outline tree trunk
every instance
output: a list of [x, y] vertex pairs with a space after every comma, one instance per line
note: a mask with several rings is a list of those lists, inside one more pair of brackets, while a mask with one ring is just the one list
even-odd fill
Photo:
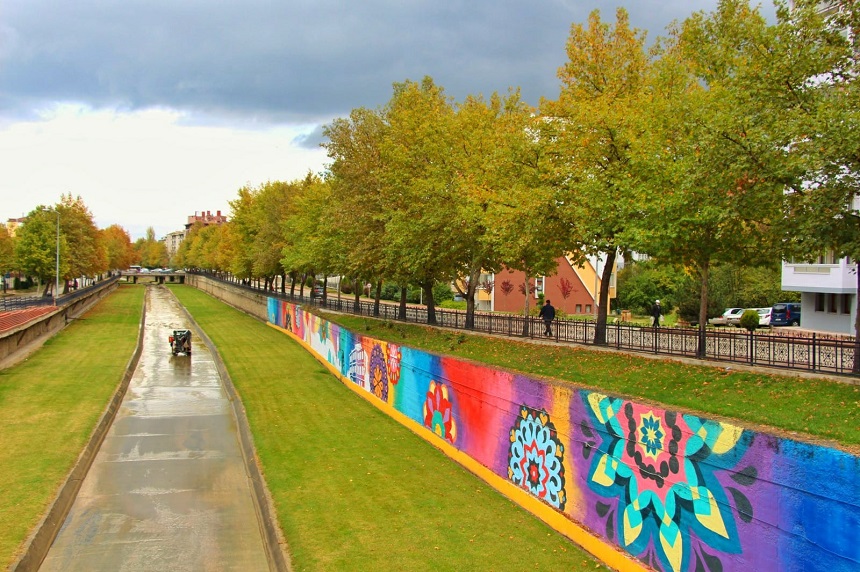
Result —
[[398, 319], [405, 321], [407, 317], [406, 311], [407, 307], [408, 285], [402, 285], [400, 291], [400, 300], [398, 314]]
[[280, 274], [281, 280], [281, 286], [280, 290], [281, 294], [285, 294], [286, 292], [286, 276], [287, 276], [285, 272], [284, 272]]
[[354, 313], [359, 314], [360, 312], [360, 297], [363, 290], [362, 284], [360, 279], [356, 278], [354, 281]]
[[324, 275], [323, 282], [323, 289], [322, 287], [323, 292], [322, 297], [323, 304], [324, 306], [327, 300], [327, 289], [328, 275]]
[[528, 338], [530, 329], [529, 318], [529, 307], [530, 297], [529, 286], [530, 276], [527, 274], [525, 274], [524, 290], [525, 292], [524, 313], [524, 317], [522, 335]]
[[374, 302], [374, 316], [377, 317], [380, 315], [380, 304], [382, 288], [382, 280], [378, 280], [377, 282], [375, 295]]
[[709, 293], [708, 289], [709, 269], [709, 260], [705, 260], [700, 266], [701, 289], [699, 315], [698, 333], [697, 356], [702, 359], [706, 357], [706, 335], [705, 326], [707, 322], [708, 299]]
[[467, 287], [466, 297], [467, 305], [465, 323], [465, 328], [471, 330], [475, 329], [475, 294], [477, 290], [481, 269], [480, 265], [473, 265], [471, 270]]
[[602, 274], [598, 302], [598, 310], [597, 319], [595, 327], [595, 334], [594, 345], [606, 345], [606, 330], [609, 305], [609, 290], [611, 277], [617, 254], [617, 249], [607, 253], [606, 260]]
[[427, 280], [421, 284], [425, 299], [425, 303], [427, 310], [427, 325], [437, 325], [437, 320], [435, 310], [435, 302], [433, 296], [433, 280]]

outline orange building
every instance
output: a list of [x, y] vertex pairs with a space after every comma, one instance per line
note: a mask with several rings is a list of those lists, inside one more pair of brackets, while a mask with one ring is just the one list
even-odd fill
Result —
[[[541, 293], [558, 310], [562, 310], [569, 315], [597, 315], [597, 300], [600, 289], [602, 265], [593, 259], [588, 260], [580, 265], [575, 265], [569, 257], [559, 257], [557, 261], [557, 271], [554, 275], [537, 277], [530, 280], [530, 308], [536, 307]], [[524, 273], [519, 271], [503, 270], [492, 277], [491, 310], [501, 312], [522, 313], [525, 305], [524, 290]], [[613, 268], [609, 293], [610, 300], [616, 297], [615, 279], [616, 272]]]

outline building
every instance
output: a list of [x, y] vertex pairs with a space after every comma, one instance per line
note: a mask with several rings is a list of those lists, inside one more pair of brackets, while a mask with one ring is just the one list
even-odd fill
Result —
[[5, 224], [7, 232], [11, 236], [15, 236], [18, 228], [26, 221], [26, 217], [19, 218], [8, 218]]
[[204, 225], [219, 224], [227, 223], [227, 217], [222, 215], [219, 209], [214, 216], [210, 211], [205, 211], [195, 212], [195, 214], [188, 217], [185, 225], [186, 233], [195, 224], [200, 223]]
[[857, 264], [847, 258], [837, 259], [830, 250], [811, 262], [783, 261], [781, 286], [784, 291], [801, 291], [801, 325], [804, 329], [847, 334], [855, 334], [854, 324], [857, 310], [858, 270]]
[[176, 231], [169, 233], [162, 239], [167, 249], [168, 257], [172, 258], [178, 251], [180, 246], [186, 235], [186, 231]]
[[[590, 258], [580, 265], [575, 264], [570, 257], [559, 257], [557, 261], [557, 270], [554, 275], [532, 278], [530, 282], [530, 308], [536, 307], [540, 296], [550, 299], [553, 306], [571, 316], [596, 316], [603, 266], [600, 259]], [[479, 289], [478, 306], [483, 307], [482, 298], [489, 297], [490, 310], [501, 312], [522, 313], [525, 306], [524, 287], [525, 275], [520, 271], [504, 270], [493, 275], [489, 287], [485, 290]], [[610, 279], [609, 300], [616, 297], [616, 272], [614, 268]]]

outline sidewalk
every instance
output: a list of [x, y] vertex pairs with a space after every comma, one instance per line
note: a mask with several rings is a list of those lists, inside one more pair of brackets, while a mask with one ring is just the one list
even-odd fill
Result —
[[166, 339], [172, 329], [189, 327], [185, 317], [168, 292], [153, 288], [148, 303], [143, 353], [120, 409], [84, 481], [67, 518], [40, 569], [44, 571], [186, 571], [209, 570], [263, 571], [270, 569], [238, 439], [237, 423], [212, 357], [204, 344], [194, 335], [192, 356], [172, 356]]

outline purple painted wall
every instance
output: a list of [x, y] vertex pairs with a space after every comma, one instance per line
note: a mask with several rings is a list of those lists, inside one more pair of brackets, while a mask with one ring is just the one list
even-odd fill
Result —
[[361, 336], [303, 311], [300, 307], [270, 298], [268, 302], [268, 321], [295, 334], [348, 379], [484, 465], [619, 548], [661, 571], [860, 571], [860, 459], [845, 452], [749, 430], [728, 423], [651, 406], [565, 384], [557, 384]]

